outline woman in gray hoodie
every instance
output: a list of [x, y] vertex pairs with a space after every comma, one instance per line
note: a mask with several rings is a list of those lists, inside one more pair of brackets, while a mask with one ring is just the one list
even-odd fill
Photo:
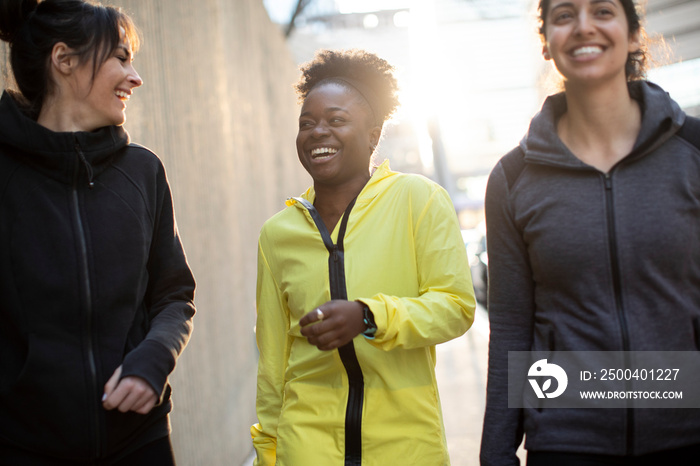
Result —
[[481, 465], [518, 465], [516, 451], [525, 433], [529, 465], [696, 464], [700, 455], [700, 418], [694, 409], [576, 408], [508, 407], [508, 389], [521, 393], [530, 388], [524, 379], [508, 378], [508, 351], [678, 351], [691, 352], [700, 349], [700, 160], [698, 120], [687, 116], [662, 88], [643, 80], [646, 56], [639, 14], [633, 0], [540, 0], [539, 7], [544, 58], [552, 61], [564, 81], [564, 92], [548, 97], [519, 146], [501, 160], [490, 176], [486, 197], [487, 238], [489, 258], [489, 310], [491, 331], [486, 413], [481, 448]]

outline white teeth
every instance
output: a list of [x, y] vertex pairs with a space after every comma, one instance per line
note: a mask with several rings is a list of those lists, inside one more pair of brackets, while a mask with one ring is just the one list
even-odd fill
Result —
[[321, 148], [317, 148], [312, 150], [311, 153], [312, 156], [316, 156], [324, 154], [335, 154], [337, 151], [337, 149], [325, 147]]
[[602, 50], [602, 48], [598, 46], [587, 46], [576, 49], [573, 53], [573, 56], [578, 56], [586, 54], [591, 54], [600, 53]]
[[116, 91], [115, 94], [119, 97], [128, 100], [130, 96], [126, 92], [122, 91]]

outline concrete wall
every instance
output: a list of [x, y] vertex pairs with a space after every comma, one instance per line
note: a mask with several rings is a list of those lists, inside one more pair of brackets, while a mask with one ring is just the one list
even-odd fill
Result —
[[[144, 44], [134, 63], [145, 83], [130, 100], [126, 126], [134, 141], [153, 149], [163, 159], [172, 186], [180, 231], [197, 280], [195, 332], [171, 379], [174, 388], [173, 439], [179, 466], [240, 466], [251, 450], [249, 427], [254, 422], [255, 378], [257, 355], [254, 338], [256, 249], [258, 232], [264, 220], [283, 207], [285, 198], [300, 193], [310, 181], [297, 161], [294, 143], [298, 110], [292, 86], [299, 73], [278, 27], [270, 22], [261, 0], [172, 0], [164, 1], [116, 0], [112, 3], [126, 8], [142, 31]], [[8, 56], [3, 44], [0, 59]]]

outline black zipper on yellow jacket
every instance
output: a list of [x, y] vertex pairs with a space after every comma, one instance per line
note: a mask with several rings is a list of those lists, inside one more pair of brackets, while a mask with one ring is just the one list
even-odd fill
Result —
[[[360, 466], [362, 458], [361, 440], [362, 422], [362, 412], [364, 393], [364, 383], [363, 374], [352, 341], [337, 349], [342, 361], [348, 377], [348, 399], [346, 408], [345, 427], [345, 466]], [[347, 292], [344, 265], [344, 251], [343, 242], [350, 213], [357, 199], [352, 200], [345, 211], [340, 225], [337, 243], [333, 244], [331, 237], [318, 212], [312, 204], [303, 198], [294, 198], [307, 208], [322, 237], [325, 246], [329, 252], [329, 278], [331, 299], [340, 299], [347, 300]]]

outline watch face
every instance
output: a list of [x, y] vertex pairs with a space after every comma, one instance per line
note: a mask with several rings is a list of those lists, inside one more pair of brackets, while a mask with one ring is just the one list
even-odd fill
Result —
[[373, 315], [369, 309], [365, 304], [363, 307], [363, 323], [367, 326], [366, 330], [361, 333], [368, 337], [373, 337], [376, 332], [377, 328], [373, 318]]

